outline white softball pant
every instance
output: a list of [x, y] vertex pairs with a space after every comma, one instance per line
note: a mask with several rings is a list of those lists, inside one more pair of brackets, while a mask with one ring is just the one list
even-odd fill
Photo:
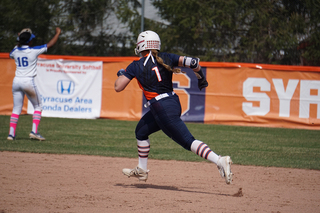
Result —
[[13, 99], [14, 105], [12, 113], [20, 115], [20, 114], [22, 110], [24, 99], [24, 95], [26, 95], [29, 100], [32, 104], [34, 108], [35, 111], [42, 111], [42, 106], [40, 94], [36, 86], [34, 81], [34, 77], [15, 77], [13, 81], [12, 88]]

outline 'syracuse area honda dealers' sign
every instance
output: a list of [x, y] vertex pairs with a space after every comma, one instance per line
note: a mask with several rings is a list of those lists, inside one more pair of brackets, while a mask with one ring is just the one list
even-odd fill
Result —
[[[36, 80], [41, 97], [43, 111], [41, 115], [48, 117], [84, 118], [96, 118], [100, 117], [101, 103], [102, 75], [102, 62], [88, 62], [59, 60], [53, 60], [39, 59], [37, 66], [38, 74], [35, 80]], [[32, 115], [33, 111], [32, 104], [28, 103], [28, 113]]]

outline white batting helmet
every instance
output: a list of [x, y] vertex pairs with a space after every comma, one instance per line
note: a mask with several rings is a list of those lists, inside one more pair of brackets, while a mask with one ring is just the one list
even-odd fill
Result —
[[21, 30], [20, 34], [25, 33], [23, 32], [28, 32], [28, 33], [32, 34], [32, 30], [29, 28], [23, 28], [25, 29]]
[[138, 37], [137, 40], [135, 51], [136, 55], [137, 55], [144, 50], [155, 49], [160, 51], [161, 43], [160, 38], [158, 34], [152, 31], [148, 30], [148, 31], [141, 32]]

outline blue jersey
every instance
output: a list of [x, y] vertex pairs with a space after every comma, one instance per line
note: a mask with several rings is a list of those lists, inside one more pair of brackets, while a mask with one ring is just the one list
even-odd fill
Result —
[[[125, 76], [131, 80], [135, 77], [137, 79], [140, 87], [142, 89], [147, 100], [150, 100], [160, 94], [164, 93], [173, 92], [172, 78], [173, 72], [169, 71], [161, 65], [157, 63], [156, 59], [152, 60], [151, 57], [146, 56], [137, 61], [133, 61], [126, 69]], [[162, 58], [164, 63], [168, 65], [172, 68], [178, 66], [180, 56], [175, 54], [167, 53], [163, 52], [159, 52], [158, 56]], [[145, 64], [145, 60], [149, 60], [146, 62]]]

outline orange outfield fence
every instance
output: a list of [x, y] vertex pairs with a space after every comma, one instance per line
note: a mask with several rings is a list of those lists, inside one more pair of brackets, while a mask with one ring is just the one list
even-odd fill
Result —
[[[292, 66], [240, 63], [204, 62], [200, 62], [207, 77], [209, 85], [205, 90], [199, 91], [197, 87], [197, 80], [191, 69], [183, 68], [187, 75], [180, 74], [174, 75], [174, 90], [179, 95], [182, 106], [182, 120], [189, 122], [201, 122], [209, 124], [216, 124], [252, 126], [294, 128], [320, 130], [320, 67]], [[139, 120], [148, 109], [143, 107], [144, 99], [141, 91], [135, 79], [122, 93], [115, 93], [114, 88], [114, 83], [117, 78], [116, 74], [118, 70], [127, 66], [139, 57], [96, 57], [53, 55], [40, 55], [39, 58], [50, 60], [90, 61], [103, 61], [101, 108], [100, 117], [103, 118], [123, 120]], [[0, 82], [1, 93], [0, 98], [0, 115], [11, 115], [13, 104], [11, 88], [15, 72], [15, 61], [9, 58], [9, 53], [0, 53], [0, 71], [1, 75]], [[22, 114], [27, 114], [27, 102], [25, 98]]]

